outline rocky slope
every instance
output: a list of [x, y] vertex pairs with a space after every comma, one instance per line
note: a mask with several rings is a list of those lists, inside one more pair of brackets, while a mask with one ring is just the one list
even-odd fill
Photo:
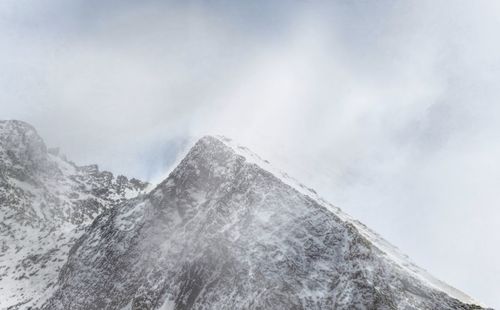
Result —
[[303, 309], [480, 309], [466, 295], [442, 283], [411, 263], [393, 247], [361, 224], [353, 220], [336, 208], [317, 197], [315, 193], [282, 174], [272, 171], [255, 155], [223, 138], [205, 137], [198, 142], [168, 178], [147, 194], [130, 200], [105, 212], [96, 219], [71, 250], [68, 260], [61, 271], [55, 292], [43, 305], [43, 309]]
[[42, 300], [51, 293], [60, 269], [66, 260], [70, 248], [81, 235], [94, 218], [105, 210], [135, 196], [143, 190], [147, 184], [135, 179], [128, 180], [125, 176], [114, 177], [110, 172], [101, 172], [96, 165], [79, 167], [58, 154], [58, 150], [47, 150], [46, 146], [33, 127], [21, 121], [0, 121], [0, 309], [25, 309]]

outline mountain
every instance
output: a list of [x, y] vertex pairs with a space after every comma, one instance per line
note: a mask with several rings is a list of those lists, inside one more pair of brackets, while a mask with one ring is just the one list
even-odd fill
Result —
[[25, 122], [14, 121], [0, 121], [0, 309], [23, 309], [40, 302], [52, 292], [61, 268], [66, 261], [70, 249], [86, 228], [98, 214], [142, 192], [148, 184], [135, 179], [129, 179], [123, 176], [114, 177], [110, 172], [100, 171], [96, 165], [86, 166], [77, 166], [58, 153], [56, 149], [48, 150], [44, 142], [33, 127]]
[[109, 209], [97, 217], [71, 250], [66, 263], [60, 273], [55, 292], [41, 307], [46, 310], [61, 309], [177, 309], [474, 309], [482, 309], [474, 301], [459, 291], [441, 282], [413, 264], [395, 248], [364, 226], [317, 196], [315, 192], [274, 169], [256, 155], [225, 138], [208, 136], [199, 140], [169, 176], [153, 190]]

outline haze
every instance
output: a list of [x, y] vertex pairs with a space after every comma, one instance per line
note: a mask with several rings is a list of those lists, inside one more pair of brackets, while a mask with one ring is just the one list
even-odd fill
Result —
[[194, 139], [206, 134], [222, 134], [240, 142], [319, 192], [323, 196], [375, 230], [433, 274], [491, 307], [500, 307], [500, 236], [498, 229], [500, 222], [500, 128], [499, 121], [500, 75], [500, 3], [493, 1], [192, 1], [5, 0], [0, 2], [0, 119], [21, 119], [34, 125], [50, 146], [57, 146], [78, 164], [96, 163], [113, 172], [157, 182]]

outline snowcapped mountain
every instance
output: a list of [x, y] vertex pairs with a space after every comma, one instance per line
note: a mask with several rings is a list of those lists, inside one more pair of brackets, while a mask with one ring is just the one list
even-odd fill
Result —
[[20, 121], [0, 121], [0, 309], [25, 309], [49, 296], [56, 282], [59, 271], [66, 260], [71, 247], [97, 215], [129, 198], [134, 197], [144, 190], [147, 184], [135, 179], [130, 180], [123, 176], [114, 177], [110, 172], [100, 171], [96, 165], [80, 167], [69, 161], [56, 150], [47, 150], [43, 141], [32, 126]]
[[59, 276], [55, 292], [40, 306], [45, 310], [60, 309], [267, 309], [481, 309], [469, 297], [434, 278], [410, 262], [392, 246], [363, 225], [343, 213], [337, 208], [317, 197], [316, 193], [283, 174], [274, 170], [256, 155], [224, 138], [205, 137], [198, 141], [169, 177], [148, 193], [125, 201], [99, 215], [72, 248]]

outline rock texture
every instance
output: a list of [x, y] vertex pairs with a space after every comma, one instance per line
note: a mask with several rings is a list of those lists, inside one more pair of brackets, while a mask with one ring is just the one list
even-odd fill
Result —
[[71, 250], [68, 260], [61, 271], [55, 292], [41, 307], [46, 310], [61, 309], [347, 309], [480, 309], [466, 295], [442, 283], [411, 263], [393, 247], [362, 225], [321, 199], [312, 191], [276, 171], [270, 172], [257, 156], [223, 138], [205, 137], [198, 142], [168, 178], [147, 194], [127, 201], [106, 211], [96, 219]]
[[26, 309], [35, 304], [43, 301], [53, 290], [60, 269], [66, 260], [70, 248], [81, 235], [94, 218], [105, 210], [135, 196], [145, 189], [147, 184], [135, 179], [130, 180], [123, 176], [115, 177], [109, 172], [100, 171], [96, 165], [80, 167], [62, 157], [56, 149], [48, 150], [43, 141], [32, 126], [20, 121], [0, 121], [0, 309]]

